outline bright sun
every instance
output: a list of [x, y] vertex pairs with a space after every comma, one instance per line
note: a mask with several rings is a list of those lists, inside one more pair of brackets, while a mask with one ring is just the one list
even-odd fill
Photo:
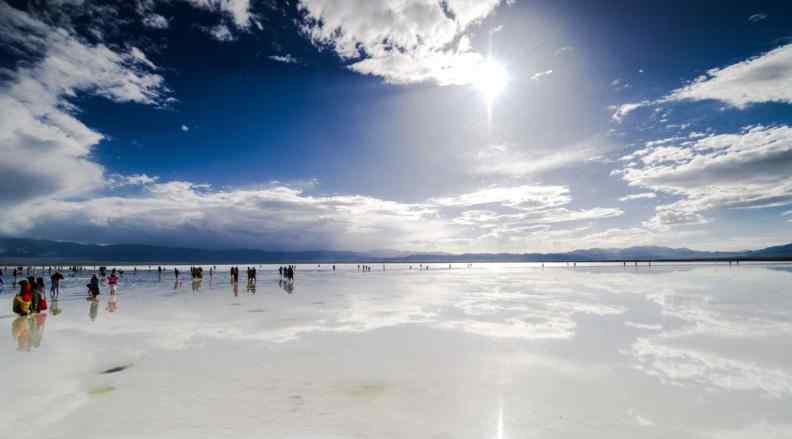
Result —
[[484, 99], [486, 105], [488, 129], [492, 129], [494, 100], [505, 91], [509, 79], [509, 75], [504, 65], [492, 59], [487, 59], [479, 68], [475, 75], [473, 84], [481, 94]]
[[509, 75], [504, 65], [492, 59], [487, 59], [480, 67], [476, 75], [474, 84], [484, 98], [489, 106], [493, 100], [503, 93], [509, 80]]

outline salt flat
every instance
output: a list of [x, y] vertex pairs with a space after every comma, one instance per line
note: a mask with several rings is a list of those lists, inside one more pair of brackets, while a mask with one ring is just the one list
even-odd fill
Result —
[[237, 294], [229, 284], [227, 270], [193, 286], [188, 276], [176, 289], [172, 272], [125, 272], [114, 309], [105, 286], [98, 305], [85, 300], [85, 274], [69, 279], [57, 305], [62, 312], [33, 322], [10, 315], [10, 281], [1, 296], [7, 307], [0, 314], [0, 364], [5, 398], [0, 399], [0, 437], [12, 438], [540, 438], [792, 438], [792, 265], [672, 265], [629, 267], [614, 265], [566, 267], [525, 264], [455, 264], [453, 269], [434, 264], [430, 271], [409, 270], [407, 265], [374, 266], [373, 272], [361, 273], [353, 266], [299, 266], [293, 289], [280, 285], [276, 267], [260, 267], [255, 292], [246, 291], [243, 272]]

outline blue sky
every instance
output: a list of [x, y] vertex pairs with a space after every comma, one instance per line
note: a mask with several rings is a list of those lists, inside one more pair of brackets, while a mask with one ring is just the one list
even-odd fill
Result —
[[221, 248], [313, 249], [490, 252], [564, 251], [577, 248], [662, 245], [709, 249], [753, 248], [792, 241], [792, 15], [788, 2], [638, 2], [451, 0], [298, 0], [287, 2], [243, 0], [145, 0], [124, 2], [64, 1], [0, 3], [0, 186], [0, 233], [4, 235], [104, 243], [131, 242]]

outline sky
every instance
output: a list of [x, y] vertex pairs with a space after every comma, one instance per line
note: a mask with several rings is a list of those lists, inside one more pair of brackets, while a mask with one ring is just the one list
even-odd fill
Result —
[[453, 0], [128, 0], [115, 2], [83, 0], [0, 1], [0, 235], [94, 243], [140, 243], [207, 248], [253, 248], [273, 250], [378, 250], [466, 252], [552, 252], [586, 248], [655, 245], [711, 250], [751, 249], [792, 242], [792, 6], [788, 1], [691, 1]]

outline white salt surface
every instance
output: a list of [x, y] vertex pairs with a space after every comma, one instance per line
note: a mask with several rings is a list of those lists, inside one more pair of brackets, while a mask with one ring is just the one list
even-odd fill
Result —
[[[68, 279], [57, 306], [63, 311], [36, 324], [10, 316], [10, 279], [0, 297], [6, 309], [0, 312], [0, 388], [0, 438], [479, 438], [792, 438], [792, 265], [705, 265], [638, 267], [607, 266], [567, 268], [512, 264], [456, 264], [454, 270], [437, 264], [429, 271], [409, 271], [407, 266], [389, 266], [387, 271], [357, 272], [354, 267], [299, 266], [292, 293], [279, 286], [276, 270], [269, 266], [259, 269], [255, 294], [246, 291], [244, 265], [238, 295], [233, 294], [226, 271], [210, 280], [207, 274], [196, 292], [188, 278], [175, 290], [173, 273], [127, 272], [120, 284], [116, 310], [111, 312], [107, 286], [93, 310], [85, 298], [86, 275]], [[127, 365], [127, 369], [107, 375], [101, 371]]]

